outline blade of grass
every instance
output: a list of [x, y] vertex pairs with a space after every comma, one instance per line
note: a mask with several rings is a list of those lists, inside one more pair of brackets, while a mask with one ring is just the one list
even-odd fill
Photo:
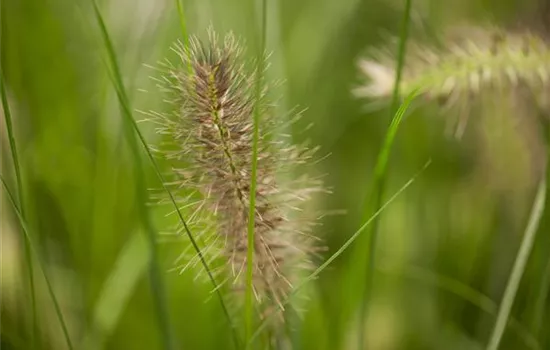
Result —
[[214, 287], [215, 292], [218, 298], [224, 314], [231, 328], [233, 341], [236, 349], [240, 348], [240, 342], [236, 326], [230, 316], [229, 312], [217, 283], [207, 263], [180, 210], [172, 193], [167, 186], [156, 161], [150, 149], [133, 116], [125, 90], [116, 58], [115, 51], [96, 3], [92, 0], [95, 10], [99, 16], [98, 19], [102, 32], [103, 38], [108, 49], [109, 58], [112, 66], [111, 78], [124, 114], [125, 120], [133, 129], [138, 136], [138, 139], [142, 145], [157, 177], [160, 181], [163, 188], [167, 193], [185, 230], [186, 234], [198, 256], [208, 276]]
[[[7, 97], [4, 74], [3, 73], [4, 65], [3, 56], [6, 52], [5, 43], [5, 3], [0, 4], [0, 52], [3, 54], [0, 54], [0, 92], [5, 121], [16, 180], [18, 204], [23, 218], [26, 218], [25, 211], [24, 199], [21, 170], [13, 128], [11, 113]], [[30, 336], [31, 349], [36, 349], [38, 340], [39, 330], [36, 305], [36, 294], [34, 280], [34, 268], [29, 245], [26, 239], [23, 239], [25, 264], [27, 269], [27, 274], [31, 303], [31, 314], [32, 330]]]
[[546, 196], [546, 179], [543, 179], [539, 185], [527, 226], [524, 233], [522, 241], [503, 296], [499, 309], [496, 322], [492, 332], [487, 346], [487, 350], [497, 350], [499, 346], [503, 336], [519, 286], [522, 277], [536, 237], [536, 233], [539, 225], [540, 219], [544, 211]]
[[46, 283], [49, 294], [54, 304], [55, 311], [60, 322], [66, 343], [69, 350], [73, 350], [72, 342], [71, 342], [68, 330], [58, 301], [56, 297], [49, 277], [45, 267], [46, 263], [42, 259], [34, 243], [30, 234], [25, 220], [20, 209], [18, 207], [13, 196], [8, 187], [4, 177], [0, 174], [0, 181], [1, 181], [8, 198], [15, 212], [20, 224], [22, 230], [25, 236], [25, 239], [28, 243], [30, 251], [35, 256]]
[[[413, 183], [422, 172], [426, 170], [431, 163], [431, 159], [429, 161], [392, 196], [367, 220], [360, 227], [342, 246], [321, 265], [313, 272], [309, 275], [299, 284], [294, 288], [287, 298], [282, 304], [284, 306], [288, 304], [293, 296], [307, 284], [313, 280], [337, 258], [356, 240], [358, 239], [368, 226], [372, 224], [391, 203]], [[247, 345], [248, 349], [251, 345], [253, 340], [261, 334], [261, 332], [266, 326], [268, 322], [275, 313], [272, 313], [267, 316], [264, 319], [252, 336]]]
[[252, 160], [248, 223], [247, 240], [246, 292], [245, 293], [245, 340], [248, 344], [252, 334], [254, 306], [253, 305], [253, 264], [255, 241], [255, 221], [256, 209], [255, 207], [257, 180], [258, 146], [260, 115], [260, 103], [264, 65], [264, 54], [266, 42], [267, 8], [266, 0], [263, 0], [261, 11], [261, 29], [259, 50], [257, 54], [257, 64], [255, 94], [255, 102], [253, 120]]
[[185, 17], [185, 13], [183, 5], [182, 0], [175, 0], [178, 13], [178, 17], [180, 25], [181, 32], [182, 38], [184, 41], [185, 47], [187, 47], [188, 39], [187, 27]]
[[[412, 0], [405, 0], [405, 9], [402, 21], [397, 64], [390, 111], [393, 116], [391, 123], [386, 134], [384, 144], [378, 156], [375, 167], [374, 182], [371, 188], [371, 194], [367, 194], [367, 199], [365, 200], [364, 219], [370, 216], [372, 212], [376, 212], [381, 206], [384, 192], [390, 153], [396, 133], [403, 116], [405, 103], [406, 103], [406, 108], [414, 96], [414, 92], [408, 96], [405, 102], [399, 110], [398, 109], [400, 92], [399, 87], [404, 66]], [[369, 249], [364, 288], [362, 307], [361, 307], [359, 324], [361, 327], [358, 333], [358, 346], [362, 349], [364, 342], [364, 331], [368, 315], [368, 309], [372, 292], [373, 276], [375, 269], [375, 256], [378, 232], [379, 221], [377, 218], [369, 228], [369, 232], [366, 236], [369, 240], [368, 245]]]
[[156, 233], [151, 220], [149, 211], [146, 206], [148, 202], [148, 197], [145, 178], [143, 172], [142, 163], [137, 141], [131, 124], [128, 120], [133, 118], [129, 105], [129, 101], [122, 80], [122, 76], [118, 64], [115, 52], [106, 26], [96, 1], [92, 0], [94, 10], [94, 14], [100, 29], [104, 44], [106, 48], [109, 60], [111, 70], [111, 74], [123, 112], [126, 116], [124, 125], [130, 149], [133, 156], [134, 166], [134, 171], [136, 178], [136, 192], [138, 196], [138, 205], [139, 215], [148, 238], [150, 254], [149, 266], [150, 282], [155, 303], [159, 326], [163, 344], [165, 349], [174, 349], [174, 344], [171, 333], [169, 316], [164, 287], [158, 263], [158, 259]]

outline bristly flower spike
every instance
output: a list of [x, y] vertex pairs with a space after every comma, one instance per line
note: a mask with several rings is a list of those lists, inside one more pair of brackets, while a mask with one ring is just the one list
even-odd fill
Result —
[[[293, 285], [313, 267], [312, 256], [320, 249], [311, 233], [318, 217], [309, 210], [316, 194], [325, 191], [321, 181], [304, 174], [303, 168], [312, 164], [316, 150], [302, 145], [294, 145], [282, 131], [289, 123], [284, 116], [273, 116], [274, 110], [268, 100], [268, 85], [261, 92], [259, 98], [254, 90], [255, 82], [259, 75], [253, 63], [244, 61], [244, 53], [231, 33], [221, 43], [211, 29], [207, 44], [193, 37], [186, 48], [180, 44], [174, 48], [181, 61], [178, 67], [169, 63], [164, 64], [165, 76], [158, 80], [163, 88], [169, 91], [172, 98], [169, 103], [176, 109], [172, 115], [149, 112], [149, 118], [159, 125], [158, 132], [163, 135], [168, 144], [160, 148], [160, 152], [174, 164], [175, 182], [182, 204], [191, 215], [191, 226], [205, 246], [202, 251], [217, 274], [233, 291], [237, 301], [245, 288], [245, 275], [247, 251], [247, 232], [251, 177], [253, 119], [254, 107], [258, 104], [261, 114], [257, 176], [253, 285], [259, 311], [263, 314], [277, 310], [282, 311], [282, 305]], [[182, 253], [181, 264], [184, 269], [197, 265], [199, 259]]]

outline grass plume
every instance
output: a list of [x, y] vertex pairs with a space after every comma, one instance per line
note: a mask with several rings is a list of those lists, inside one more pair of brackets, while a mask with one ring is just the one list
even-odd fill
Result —
[[[497, 87], [506, 84], [516, 85], [523, 82], [534, 90], [538, 90], [547, 87], [550, 79], [550, 47], [544, 39], [530, 32], [505, 32], [496, 28], [481, 28], [459, 29], [467, 34], [467, 39], [450, 39], [445, 48], [440, 49], [416, 43], [410, 46], [409, 52], [400, 85], [401, 94], [406, 95], [416, 90], [422, 95], [429, 97], [449, 96], [471, 92], [476, 94], [482, 88]], [[393, 67], [394, 57], [386, 50], [380, 50], [373, 53], [373, 59], [363, 59], [359, 61], [359, 66], [363, 73], [370, 78], [370, 82], [355, 89], [355, 94], [362, 97], [383, 97], [391, 95], [395, 72]]]
[[[281, 131], [287, 123], [282, 116], [275, 116], [267, 95], [267, 85], [257, 91], [257, 80], [263, 73], [254, 62], [246, 62], [243, 51], [231, 33], [221, 41], [211, 29], [207, 43], [193, 37], [187, 46], [179, 44], [174, 48], [182, 62], [176, 66], [169, 63], [165, 65], [166, 75], [159, 80], [170, 93], [174, 114], [168, 115], [152, 112], [148, 116], [159, 125], [158, 132], [166, 136], [167, 144], [160, 148], [162, 152], [173, 164], [176, 176], [175, 184], [180, 191], [180, 200], [193, 210], [190, 223], [207, 246], [203, 249], [210, 265], [218, 266], [217, 271], [237, 294], [246, 289], [246, 270], [249, 248], [253, 249], [252, 284], [256, 308], [261, 316], [270, 311], [284, 309], [283, 302], [294, 284], [305, 271], [314, 267], [309, 256], [318, 249], [311, 234], [316, 218], [308, 214], [307, 205], [316, 193], [323, 191], [321, 180], [300, 174], [301, 168], [312, 162], [316, 149], [294, 144]], [[262, 116], [257, 124], [257, 158], [253, 148], [255, 112]], [[253, 211], [254, 241], [249, 243], [248, 226], [251, 207]], [[257, 188], [252, 190], [252, 161], [256, 158]], [[196, 265], [200, 259], [195, 255], [186, 260], [181, 269]], [[290, 123], [298, 119], [298, 115], [291, 118]]]
[[[550, 85], [550, 47], [544, 38], [526, 30], [513, 32], [490, 26], [466, 26], [455, 28], [442, 38], [445, 42], [441, 47], [418, 43], [410, 43], [407, 60], [399, 87], [401, 96], [405, 96], [416, 90], [424, 99], [436, 99], [443, 102], [446, 107], [460, 106], [466, 108], [471, 99], [482, 92], [493, 91], [498, 92], [515, 89], [526, 88], [535, 96], [541, 105], [546, 104]], [[355, 95], [364, 98], [388, 98], [392, 93], [392, 87], [397, 73], [394, 67], [395, 57], [387, 47], [372, 51], [371, 57], [359, 60], [358, 65], [367, 82], [353, 90]], [[455, 131], [459, 137], [464, 131], [468, 116], [465, 110]]]

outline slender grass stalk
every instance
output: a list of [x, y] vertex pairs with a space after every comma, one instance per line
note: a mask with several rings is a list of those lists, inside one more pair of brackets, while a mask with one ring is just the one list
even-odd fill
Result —
[[[307, 284], [316, 279], [321, 272], [325, 269], [347, 249], [353, 242], [359, 238], [366, 228], [370, 226], [392, 202], [410, 186], [411, 186], [422, 172], [426, 170], [431, 163], [431, 159], [429, 161], [392, 196], [387, 201], [383, 203], [377, 211], [367, 220], [360, 227], [341, 247], [313, 272], [304, 279], [294, 288], [285, 301], [282, 302], [283, 306], [289, 303], [292, 297]], [[267, 325], [271, 317], [273, 317], [276, 313], [272, 313], [265, 317], [264, 319], [251, 337], [247, 344], [247, 348], [250, 348], [254, 339], [260, 335], [262, 331]]]
[[[240, 342], [237, 327], [230, 315], [222, 294], [211, 270], [208, 265], [200, 248], [196, 242], [179, 208], [172, 193], [167, 186], [153, 156], [134, 119], [132, 117], [132, 122], [142, 144], [146, 151], [158, 177], [164, 189], [168, 194], [172, 203], [176, 210], [180, 221], [183, 225], [187, 235], [192, 244], [194, 249], [197, 253], [202, 264], [213, 286], [225, 316], [232, 330], [232, 336], [236, 350], [240, 348]], [[189, 41], [185, 17], [185, 13], [182, 0], [175, 0], [180, 24], [181, 32], [184, 48], [188, 47]], [[191, 74], [192, 69], [191, 60], [188, 63], [188, 69]]]
[[[391, 123], [386, 134], [383, 147], [378, 155], [375, 169], [374, 182], [371, 188], [371, 193], [367, 194], [367, 198], [365, 201], [364, 220], [374, 212], [378, 211], [381, 206], [384, 192], [390, 153], [396, 133], [405, 111], [416, 92], [414, 91], [410, 94], [400, 110], [403, 113], [396, 112], [399, 105], [400, 92], [399, 88], [403, 69], [405, 63], [406, 47], [407, 42], [412, 0], [405, 0], [405, 9], [402, 22], [396, 71], [390, 112], [393, 116]], [[364, 341], [364, 330], [367, 319], [372, 290], [373, 276], [375, 269], [375, 256], [378, 232], [379, 221], [377, 217], [373, 222], [366, 237], [370, 240], [369, 244], [368, 261], [366, 269], [366, 276], [359, 324], [361, 327], [358, 333], [358, 340], [359, 348], [362, 348]]]
[[126, 116], [124, 125], [126, 130], [129, 145], [133, 157], [136, 180], [136, 190], [138, 197], [138, 204], [139, 216], [142, 222], [143, 227], [147, 234], [150, 252], [149, 272], [152, 291], [155, 302], [160, 331], [162, 336], [163, 345], [165, 349], [174, 349], [174, 344], [171, 333], [168, 310], [162, 278], [158, 264], [158, 257], [156, 235], [149, 212], [146, 206], [148, 199], [145, 177], [144, 177], [141, 159], [136, 138], [130, 122], [133, 118], [129, 103], [118, 64], [114, 48], [101, 13], [95, 0], [92, 0], [95, 16], [101, 31], [102, 37], [108, 54], [111, 77], [113, 81], [122, 109], [124, 115]]
[[487, 350], [497, 350], [499, 346], [503, 336], [519, 286], [521, 279], [526, 267], [527, 262], [535, 240], [537, 231], [541, 217], [544, 211], [546, 196], [546, 179], [543, 178], [540, 183], [537, 192], [527, 226], [524, 233], [523, 238], [502, 299], [499, 309], [496, 322], [492, 332], [487, 346]]
[[17, 205], [14, 197], [8, 187], [4, 177], [0, 175], [0, 181], [1, 181], [8, 198], [15, 212], [20, 224], [22, 230], [28, 243], [30, 251], [37, 258], [38, 264], [43, 275], [47, 286], [48, 292], [54, 304], [54, 309], [61, 325], [64, 337], [69, 350], [73, 350], [73, 346], [69, 334], [67, 326], [65, 321], [58, 301], [56, 297], [49, 277], [45, 267], [46, 263], [42, 258], [30, 234], [25, 220], [21, 211]]
[[178, 15], [180, 26], [182, 38], [184, 41], [186, 47], [187, 47], [188, 39], [188, 35], [186, 22], [185, 17], [185, 13], [183, 5], [182, 0], [175, 0], [178, 13]]
[[[3, 73], [4, 65], [3, 56], [6, 52], [4, 35], [5, 17], [5, 5], [3, 2], [0, 6], [0, 93], [10, 148], [15, 173], [17, 189], [17, 196], [18, 202], [23, 218], [26, 218], [25, 211], [24, 199], [21, 170], [12, 122], [11, 113], [7, 97], [4, 74]], [[26, 239], [23, 239], [24, 251], [24, 257], [27, 271], [31, 303], [31, 309], [32, 329], [30, 339], [32, 349], [36, 349], [39, 335], [38, 319], [36, 305], [36, 293], [34, 281], [34, 268], [29, 245]]]
[[264, 65], [264, 57], [266, 37], [267, 7], [266, 0], [262, 0], [262, 12], [261, 24], [260, 43], [257, 58], [256, 94], [255, 105], [253, 120], [252, 161], [249, 206], [248, 225], [247, 239], [248, 237], [247, 252], [245, 306], [245, 341], [248, 343], [252, 334], [254, 306], [253, 305], [253, 264], [255, 244], [255, 226], [256, 204], [257, 175], [258, 155], [259, 126], [260, 120], [260, 101], [262, 85]]
[[[97, 18], [100, 25], [105, 43], [107, 47], [113, 71], [111, 75], [126, 121], [135, 131], [145, 151], [157, 177], [160, 181], [164, 190], [166, 191], [177, 213], [179, 219], [184, 227], [186, 234], [198, 256], [208, 276], [214, 287], [215, 292], [218, 298], [224, 314], [232, 330], [232, 338], [236, 349], [240, 348], [240, 343], [237, 328], [231, 318], [227, 307], [217, 283], [205, 259], [203, 254], [190, 230], [172, 193], [166, 184], [159, 167], [150, 149], [133, 116], [125, 90], [116, 58], [115, 51], [100, 13], [96, 2], [92, 0], [95, 8]], [[178, 13], [182, 14], [183, 10]], [[186, 27], [182, 24], [182, 28]], [[156, 255], [156, 247], [155, 249], [155, 257]]]
[[[11, 114], [5, 89], [5, 82], [2, 69], [0, 67], [0, 91], [4, 113], [4, 117], [14, 166], [17, 186], [17, 190], [19, 205], [23, 218], [26, 218], [24, 208], [22, 179], [14, 135]], [[31, 299], [31, 315], [32, 319], [31, 346], [34, 350], [37, 345], [39, 330], [38, 325], [36, 305], [36, 293], [34, 281], [34, 268], [28, 240], [23, 239], [25, 264], [27, 268], [27, 274]]]

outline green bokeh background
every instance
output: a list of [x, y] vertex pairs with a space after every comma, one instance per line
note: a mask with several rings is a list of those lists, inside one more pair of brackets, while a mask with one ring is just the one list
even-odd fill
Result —
[[[139, 224], [131, 154], [125, 141], [119, 104], [103, 60], [106, 56], [89, 0], [2, 0], [2, 60], [24, 176], [26, 211], [31, 232], [45, 258], [76, 349], [161, 349], [161, 343], [147, 273], [147, 251]], [[482, 349], [486, 344], [518, 246], [545, 157], [538, 130], [529, 119], [501, 109], [502, 100], [471, 115], [466, 134], [458, 141], [444, 132], [451, 116], [432, 103], [422, 104], [408, 114], [399, 132], [391, 157], [386, 199], [432, 158], [432, 165], [382, 214], [374, 295], [366, 331], [367, 349]], [[355, 99], [349, 91], [362, 82], [356, 63], [370, 48], [389, 45], [388, 34], [398, 34], [404, 3], [397, 0], [268, 0], [267, 47], [272, 53], [269, 77], [286, 81], [272, 95], [281, 97], [278, 108], [307, 107], [302, 122], [294, 128], [296, 141], [309, 137], [328, 157], [316, 166], [333, 192], [317, 205], [329, 211], [344, 210], [346, 214], [327, 216], [317, 234], [328, 243], [327, 259], [360, 227], [364, 201], [390, 116], [386, 103], [374, 111], [366, 108], [369, 101]], [[174, 55], [170, 47], [180, 34], [175, 2], [168, 0], [107, 0], [99, 2], [113, 40], [132, 105], [136, 110], [162, 110], [162, 94], [149, 77], [158, 74], [147, 66]], [[357, 349], [355, 341], [359, 325], [355, 315], [361, 300], [362, 271], [348, 251], [341, 256], [309, 286], [310, 297], [301, 320], [293, 322], [292, 349]], [[209, 284], [195, 281], [193, 273], [173, 271], [173, 262], [188, 243], [185, 238], [175, 240], [163, 234], [160, 239], [160, 259], [174, 334], [180, 349], [231, 349], [229, 329]], [[6, 199], [1, 210], [2, 260], [1, 349], [29, 349], [30, 311], [19, 225]], [[428, 38], [455, 24], [491, 22], [506, 26], [539, 21], [531, 2], [505, 0], [414, 0], [411, 37]], [[513, 318], [541, 349], [550, 349], [550, 306], [540, 307], [548, 292], [550, 241], [546, 213], [513, 310]], [[184, 0], [188, 32], [203, 37], [211, 24], [220, 35], [230, 30], [245, 40], [252, 55], [258, 40], [258, 4], [251, 0]], [[42, 277], [36, 270], [42, 349], [65, 349], [61, 331]], [[501, 349], [533, 349], [513, 326], [506, 332]], [[5, 129], [2, 122], [2, 174], [14, 185], [13, 169]], [[168, 231], [177, 219], [166, 215], [170, 207], [151, 207], [158, 232]], [[139, 124], [152, 146], [159, 141], [150, 124]], [[160, 187], [149, 163], [144, 164], [150, 189]], [[162, 161], [166, 173], [171, 166]]]

